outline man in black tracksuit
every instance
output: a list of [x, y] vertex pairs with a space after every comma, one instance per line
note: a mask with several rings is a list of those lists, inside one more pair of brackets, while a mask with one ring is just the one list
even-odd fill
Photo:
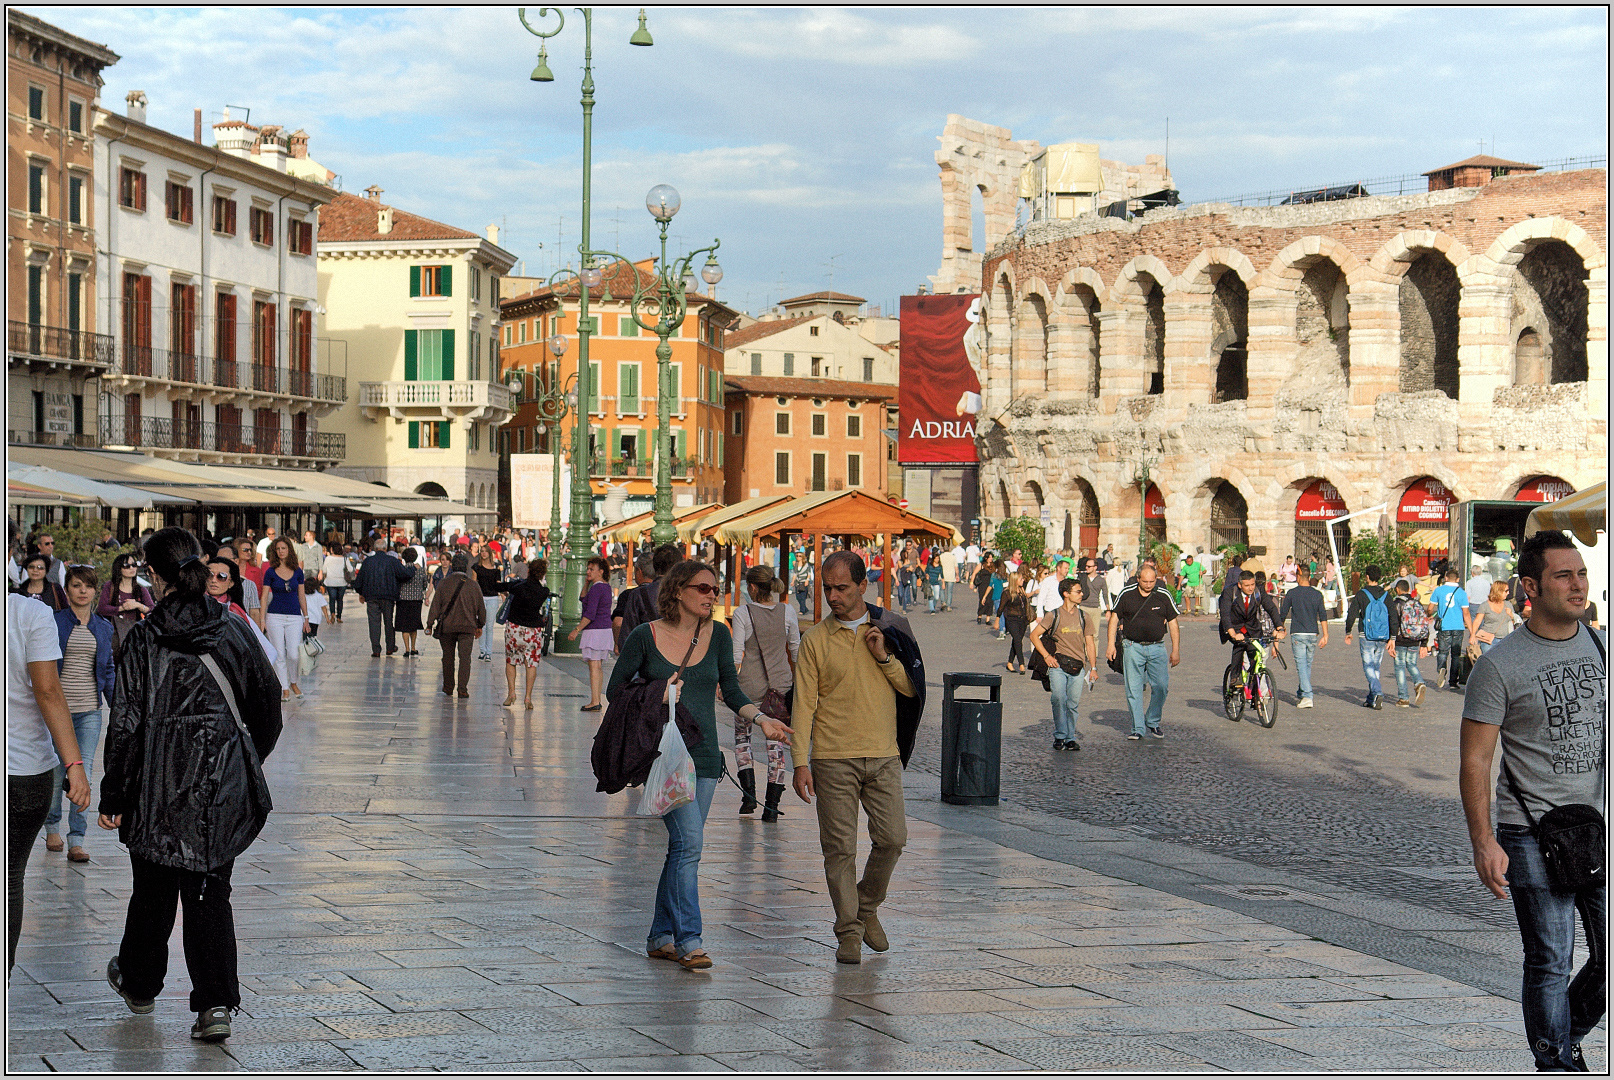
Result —
[[353, 583], [353, 589], [365, 604], [368, 618], [373, 657], [381, 657], [381, 640], [384, 627], [388, 657], [397, 653], [393, 616], [401, 582], [410, 580], [420, 570], [406, 564], [386, 551], [386, 539], [376, 537], [373, 553], [364, 560]]

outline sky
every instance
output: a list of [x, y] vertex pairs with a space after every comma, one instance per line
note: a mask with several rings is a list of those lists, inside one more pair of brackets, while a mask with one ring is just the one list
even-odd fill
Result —
[[[937, 271], [941, 256], [941, 194], [934, 154], [949, 112], [1009, 128], [1018, 140], [1099, 142], [1103, 158], [1141, 164], [1144, 154], [1165, 152], [1184, 202], [1424, 171], [1482, 152], [1529, 162], [1607, 153], [1607, 11], [1600, 8], [1187, 7], [1035, 8], [932, 7], [885, 8], [649, 8], [653, 48], [630, 47], [636, 8], [599, 8], [594, 15], [593, 246], [643, 259], [658, 248], [643, 196], [655, 183], [671, 183], [683, 197], [668, 249], [675, 256], [721, 239], [721, 300], [755, 314], [782, 298], [832, 287], [887, 309]], [[576, 260], [581, 209], [583, 18], [572, 9], [548, 48], [554, 83], [530, 82], [539, 44], [509, 8], [179, 8], [26, 6], [26, 11], [121, 54], [104, 75], [103, 106], [121, 112], [131, 89], [149, 95], [148, 123], [187, 136], [200, 106], [206, 130], [223, 112], [310, 132], [310, 153], [353, 194], [378, 184], [388, 204], [477, 232], [499, 223], [502, 243], [536, 277]]]

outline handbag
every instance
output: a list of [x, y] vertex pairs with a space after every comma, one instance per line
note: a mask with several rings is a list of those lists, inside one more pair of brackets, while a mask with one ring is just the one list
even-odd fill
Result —
[[513, 593], [507, 593], [498, 608], [495, 617], [495, 623], [502, 625], [507, 623], [508, 615], [513, 598]]
[[316, 658], [324, 653], [325, 647], [318, 637], [312, 634], [304, 634], [302, 640], [302, 649], [305, 655]]
[[788, 724], [790, 719], [790, 710], [786, 693], [772, 688], [771, 679], [766, 660], [766, 652], [756, 631], [756, 625], [753, 619], [751, 636], [758, 640], [758, 655], [762, 665], [764, 677], [768, 687], [761, 700], [757, 703], [760, 712], [771, 719]]
[[1125, 630], [1129, 627], [1131, 619], [1136, 617], [1136, 611], [1120, 628], [1115, 641], [1116, 650], [1114, 658], [1107, 660], [1108, 665], [1113, 672], [1124, 675]]

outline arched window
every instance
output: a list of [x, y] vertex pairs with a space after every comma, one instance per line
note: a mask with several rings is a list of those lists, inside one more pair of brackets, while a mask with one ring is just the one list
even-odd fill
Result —
[[1229, 544], [1248, 544], [1247, 517], [1247, 503], [1244, 497], [1233, 484], [1224, 480], [1217, 489], [1211, 501], [1210, 524], [1213, 549]]
[[1452, 264], [1440, 253], [1428, 252], [1417, 258], [1402, 276], [1399, 291], [1400, 333], [1400, 392], [1407, 393], [1438, 389], [1454, 400], [1459, 397], [1458, 338], [1458, 309], [1460, 285]]
[[[1531, 360], [1541, 376], [1528, 381], [1539, 383], [1569, 383], [1586, 381], [1589, 298], [1584, 261], [1569, 245], [1556, 239], [1537, 244], [1518, 263], [1514, 279], [1515, 313], [1537, 321], [1530, 329], [1534, 339], [1526, 343], [1522, 333], [1516, 347], [1515, 383], [1526, 384], [1520, 360]], [[1540, 359], [1526, 353], [1527, 348], [1538, 351]]]
[[1215, 280], [1211, 306], [1212, 326], [1212, 354], [1215, 359], [1216, 378], [1212, 400], [1216, 402], [1248, 399], [1248, 292], [1237, 273], [1225, 268]]
[[1145, 279], [1149, 282], [1144, 294], [1145, 325], [1144, 330], [1144, 368], [1147, 375], [1146, 394], [1162, 394], [1165, 363], [1165, 320], [1163, 304], [1163, 288], [1152, 276], [1144, 275], [1139, 279], [1141, 285]]
[[1304, 271], [1297, 297], [1295, 333], [1298, 346], [1297, 369], [1314, 387], [1325, 375], [1332, 376], [1335, 370], [1348, 384], [1349, 376], [1349, 318], [1348, 283], [1336, 263], [1319, 257]]

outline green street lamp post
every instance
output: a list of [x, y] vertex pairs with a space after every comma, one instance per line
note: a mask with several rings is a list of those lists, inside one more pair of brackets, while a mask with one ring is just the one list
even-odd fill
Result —
[[[583, 121], [582, 174], [582, 208], [579, 251], [582, 259], [579, 277], [578, 359], [579, 389], [584, 402], [588, 400], [589, 342], [592, 333], [589, 321], [589, 290], [599, 285], [603, 276], [592, 264], [590, 252], [592, 162], [592, 115], [595, 98], [592, 71], [592, 8], [576, 8], [583, 16], [585, 32], [584, 72], [581, 87]], [[568, 554], [562, 598], [562, 629], [567, 635], [581, 620], [581, 596], [585, 565], [592, 546], [592, 496], [586, 456], [586, 403], [576, 410], [573, 440], [573, 473]], [[552, 82], [555, 78], [547, 63], [547, 40], [559, 34], [565, 25], [561, 8], [539, 7], [538, 18], [543, 20], [553, 14], [558, 23], [552, 31], [537, 30], [525, 18], [525, 8], [518, 9], [518, 17], [527, 31], [542, 40], [537, 65], [529, 77], [534, 82]], [[629, 40], [630, 45], [647, 46], [653, 45], [641, 8], [638, 27]], [[556, 637], [556, 644], [565, 644], [566, 651], [575, 652], [579, 646], [562, 635]]]
[[[564, 551], [560, 546], [562, 527], [560, 479], [561, 475], [562, 453], [560, 428], [569, 410], [576, 407], [576, 373], [571, 373], [563, 381], [557, 378], [544, 378], [542, 391], [535, 395], [535, 407], [538, 420], [548, 429], [549, 447], [553, 457], [551, 517], [549, 535], [554, 564], [551, 569], [555, 581], [563, 571]], [[559, 362], [567, 349], [567, 340], [563, 335], [555, 334], [546, 343], [556, 361], [554, 372], [559, 375]]]

